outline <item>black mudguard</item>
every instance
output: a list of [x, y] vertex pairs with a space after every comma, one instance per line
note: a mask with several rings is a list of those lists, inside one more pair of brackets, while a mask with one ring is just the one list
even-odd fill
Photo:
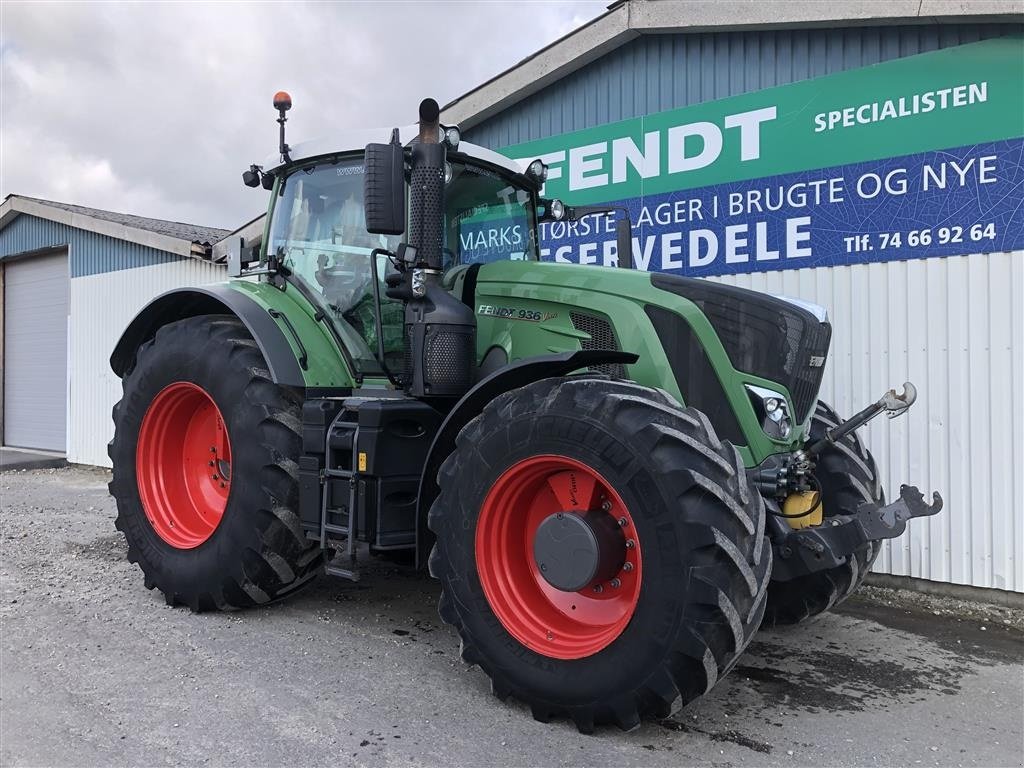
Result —
[[161, 326], [190, 317], [206, 314], [230, 314], [239, 318], [253, 337], [265, 359], [274, 382], [281, 385], [303, 388], [305, 383], [299, 364], [285, 336], [268, 312], [250, 297], [225, 285], [176, 289], [160, 295], [138, 313], [129, 325], [114, 348], [110, 360], [111, 369], [121, 377], [133, 366], [137, 348], [154, 336]]
[[589, 350], [562, 353], [525, 358], [504, 366], [480, 381], [458, 401], [445, 418], [430, 447], [420, 482], [417, 501], [416, 558], [417, 567], [425, 567], [432, 539], [426, 524], [427, 514], [439, 492], [436, 478], [441, 465], [454, 448], [457, 435], [467, 423], [479, 414], [488, 403], [503, 393], [543, 379], [564, 376], [578, 370], [604, 364], [631, 364], [637, 362], [638, 354], [611, 350]]

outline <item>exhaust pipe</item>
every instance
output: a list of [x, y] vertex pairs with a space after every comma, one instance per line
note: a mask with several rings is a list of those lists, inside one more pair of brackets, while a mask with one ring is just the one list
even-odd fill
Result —
[[417, 266], [430, 270], [440, 271], [443, 265], [442, 259], [444, 216], [444, 168], [446, 160], [446, 147], [438, 141], [440, 132], [438, 103], [432, 99], [424, 99], [419, 108], [419, 126], [418, 141], [412, 147], [410, 190], [409, 244], [416, 249]]
[[474, 383], [476, 370], [476, 321], [474, 311], [441, 287], [445, 230], [445, 168], [447, 147], [440, 142], [439, 105], [432, 98], [420, 103], [418, 140], [412, 145], [410, 183], [410, 208], [408, 242], [415, 251], [411, 271], [411, 282], [405, 309], [406, 372], [404, 381], [406, 392], [415, 397], [457, 397], [465, 393]]

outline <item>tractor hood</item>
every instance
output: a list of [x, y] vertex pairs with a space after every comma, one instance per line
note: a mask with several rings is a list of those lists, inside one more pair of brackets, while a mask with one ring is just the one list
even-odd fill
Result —
[[[639, 362], [611, 375], [624, 375], [646, 386], [659, 387], [707, 414], [720, 436], [740, 448], [750, 466], [771, 455], [800, 446], [817, 397], [828, 352], [831, 328], [818, 311], [799, 302], [712, 281], [633, 270], [543, 262], [504, 261], [484, 264], [478, 270], [474, 301], [483, 346], [481, 354], [497, 343], [507, 351], [509, 359], [579, 349], [615, 349], [638, 354]], [[787, 403], [789, 428], [778, 433], [767, 429], [752, 392], [777, 392]]]

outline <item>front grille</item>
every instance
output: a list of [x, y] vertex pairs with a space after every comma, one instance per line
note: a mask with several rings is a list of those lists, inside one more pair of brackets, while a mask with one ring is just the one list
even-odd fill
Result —
[[[581, 347], [583, 351], [600, 350], [620, 350], [612, 325], [604, 318], [576, 311], [570, 311], [570, 321], [576, 330], [589, 334], [590, 338], [581, 340]], [[590, 367], [590, 370], [597, 371], [616, 378], [626, 378], [624, 366], [620, 364], [602, 364]]]
[[[713, 327], [735, 369], [776, 382], [784, 386], [791, 394], [797, 423], [804, 421], [814, 406], [824, 370], [823, 362], [828, 353], [831, 331], [830, 325], [819, 321], [812, 313], [781, 299], [761, 293], [696, 279], [657, 274], [652, 277], [652, 285], [686, 298], [698, 306]], [[812, 360], [823, 364], [812, 365]]]
[[716, 372], [688, 322], [675, 312], [653, 305], [648, 305], [644, 307], [661, 342], [685, 404], [701, 411], [708, 417], [718, 437], [729, 441], [738, 446], [748, 444]]

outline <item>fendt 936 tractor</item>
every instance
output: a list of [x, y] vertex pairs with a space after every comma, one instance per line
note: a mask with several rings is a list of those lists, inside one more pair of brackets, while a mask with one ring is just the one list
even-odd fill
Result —
[[[516, 696], [541, 720], [568, 715], [583, 732], [605, 722], [632, 729], [645, 716], [662, 716], [709, 690], [733, 665], [761, 623], [794, 623], [834, 606], [858, 588], [884, 540], [901, 534], [909, 518], [939, 512], [911, 487], [886, 506], [876, 465], [853, 431], [881, 412], [897, 416], [914, 402], [913, 386], [891, 392], [846, 422], [817, 398], [831, 332], [821, 307], [733, 287], [631, 269], [629, 219], [612, 210], [573, 208], [541, 196], [547, 168], [538, 160], [526, 167], [460, 139], [458, 128], [441, 126], [435, 101], [421, 103], [418, 127], [351, 136], [339, 145], [285, 143], [287, 94], [276, 95], [281, 148], [272, 163], [245, 171], [244, 183], [272, 192], [265, 230], [257, 249], [239, 243], [228, 258], [234, 280], [213, 287], [185, 288], [158, 297], [131, 322], [110, 358], [123, 384], [110, 451], [118, 524], [148, 587], [195, 611], [241, 609], [289, 596], [323, 572], [356, 580], [367, 557], [406, 558], [441, 581], [440, 614], [461, 636], [463, 659], [484, 669], [498, 697]], [[618, 269], [542, 262], [538, 255], [538, 222], [617, 214]]]

